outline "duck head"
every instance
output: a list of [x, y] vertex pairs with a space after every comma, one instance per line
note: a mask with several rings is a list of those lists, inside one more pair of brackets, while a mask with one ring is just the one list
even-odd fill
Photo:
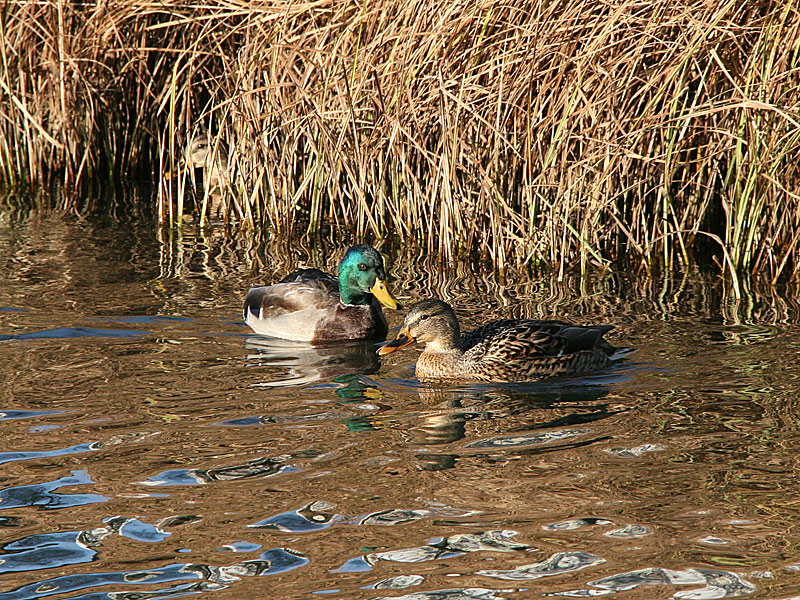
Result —
[[212, 142], [207, 133], [198, 133], [191, 138], [188, 149], [185, 154], [179, 161], [175, 171], [166, 173], [165, 178], [172, 179], [189, 170], [199, 168], [206, 169], [205, 177], [214, 179], [208, 183], [212, 187], [220, 185], [222, 176], [228, 169], [228, 157], [227, 152], [222, 144]]
[[212, 163], [217, 162], [223, 164], [227, 167], [227, 153], [223, 145], [213, 143], [205, 132], [192, 137], [185, 160], [187, 167], [196, 168], [209, 167]]
[[368, 304], [370, 294], [374, 295], [386, 308], [397, 309], [401, 307], [397, 300], [393, 297], [386, 287], [384, 262], [380, 254], [371, 246], [364, 244], [350, 246], [339, 266], [339, 277], [340, 297], [345, 304]]
[[413, 305], [407, 314], [395, 340], [383, 345], [378, 352], [382, 356], [405, 347], [415, 342], [425, 343], [435, 351], [445, 352], [458, 348], [460, 337], [460, 330], [458, 321], [453, 310], [449, 304], [437, 299], [426, 299]]

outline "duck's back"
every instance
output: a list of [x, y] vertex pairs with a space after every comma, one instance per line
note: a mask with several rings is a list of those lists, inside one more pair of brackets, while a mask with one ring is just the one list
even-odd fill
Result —
[[295, 283], [317, 288], [321, 291], [326, 293], [338, 299], [339, 295], [339, 282], [337, 278], [319, 269], [313, 268], [299, 269], [285, 276], [279, 283]]
[[493, 322], [466, 333], [462, 338], [462, 348], [465, 352], [460, 362], [465, 375], [481, 380], [529, 381], [551, 376], [583, 373], [603, 368], [609, 365], [615, 349], [601, 337], [614, 327], [608, 325], [590, 326], [577, 326], [562, 321], [520, 320], [502, 320]]
[[378, 302], [373, 298], [370, 304], [357, 306], [343, 305], [340, 300], [338, 279], [318, 269], [302, 269], [290, 273], [275, 285], [251, 288], [245, 299], [243, 309], [244, 320], [256, 333], [289, 340], [322, 343], [355, 339], [370, 339], [386, 335], [388, 329]]

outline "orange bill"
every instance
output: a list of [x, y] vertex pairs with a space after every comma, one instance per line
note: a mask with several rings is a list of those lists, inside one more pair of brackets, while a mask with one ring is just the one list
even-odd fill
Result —
[[176, 171], [170, 171], [166, 172], [164, 176], [167, 180], [175, 178], [182, 173], [187, 170], [186, 161], [182, 158], [179, 162], [175, 170]]
[[382, 356], [404, 348], [410, 345], [416, 341], [413, 337], [410, 336], [407, 327], [402, 327], [398, 333], [397, 338], [383, 345], [378, 351], [378, 354]]

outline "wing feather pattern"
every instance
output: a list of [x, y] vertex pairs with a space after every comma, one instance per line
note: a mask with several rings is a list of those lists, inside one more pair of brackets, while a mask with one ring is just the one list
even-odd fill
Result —
[[580, 372], [603, 367], [610, 363], [609, 354], [614, 348], [602, 339], [603, 335], [614, 327], [606, 325], [582, 327], [559, 321], [519, 320], [501, 320], [480, 327], [465, 334], [461, 340], [465, 351], [462, 363], [474, 378], [497, 380], [497, 373], [506, 374], [503, 378], [510, 381], [523, 380], [553, 375]]
[[379, 302], [373, 297], [368, 305], [351, 306], [342, 304], [339, 295], [339, 282], [337, 278], [317, 269], [301, 269], [289, 274], [278, 283], [268, 286], [251, 288], [243, 303], [243, 319], [256, 333], [296, 341], [308, 341], [316, 343], [327, 343], [344, 339], [375, 338], [386, 335], [387, 327]]

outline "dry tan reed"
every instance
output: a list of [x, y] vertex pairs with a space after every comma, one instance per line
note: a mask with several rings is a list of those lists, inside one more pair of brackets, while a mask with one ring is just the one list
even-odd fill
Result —
[[[0, 158], [6, 183], [59, 177], [76, 186], [87, 178], [119, 177], [149, 169], [158, 181], [173, 167], [194, 132], [205, 130], [228, 149], [231, 165], [230, 216], [243, 230], [293, 238], [327, 233], [341, 239], [394, 238], [445, 258], [467, 251], [490, 260], [499, 270], [511, 265], [547, 266], [557, 271], [624, 265], [667, 270], [700, 256], [714, 255], [725, 273], [759, 272], [773, 281], [800, 275], [800, 176], [797, 158], [800, 147], [800, 14], [794, 2], [619, 0], [437, 2], [433, 0], [365, 2], [140, 2], [112, 3], [6, 2], [2, 22], [3, 53], [0, 68]], [[158, 197], [164, 221], [176, 222], [182, 191], [163, 184]]]

